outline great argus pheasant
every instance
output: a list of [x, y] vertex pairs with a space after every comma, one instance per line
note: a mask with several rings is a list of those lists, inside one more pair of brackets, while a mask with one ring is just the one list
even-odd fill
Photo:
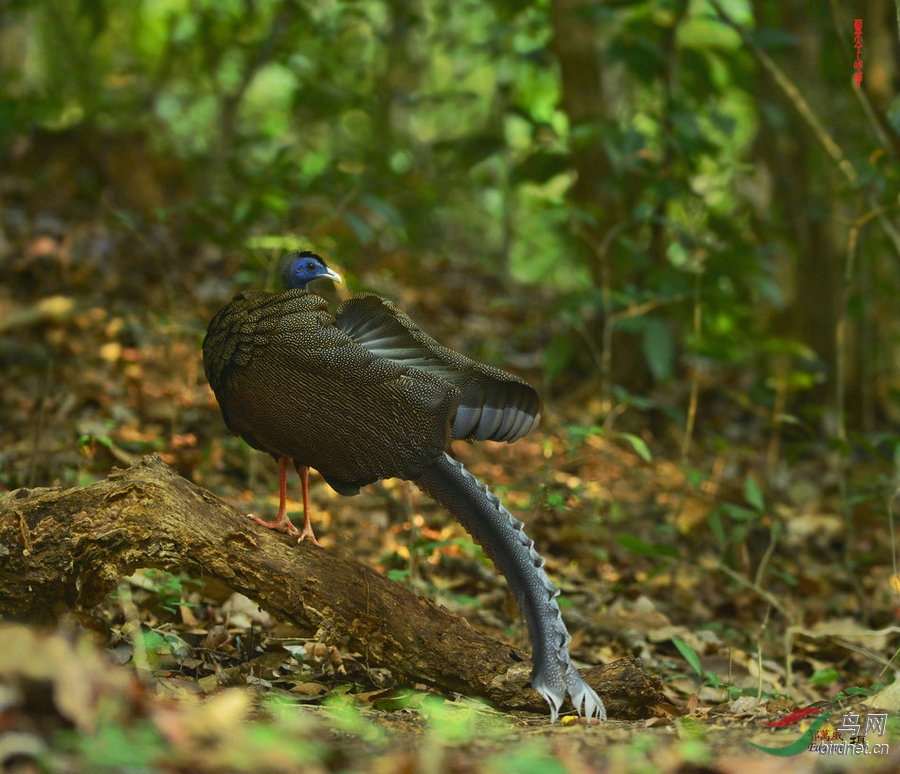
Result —
[[[393, 477], [410, 480], [448, 510], [483, 548], [517, 595], [529, 628], [533, 653], [532, 685], [547, 701], [554, 721], [567, 695], [580, 715], [606, 719], [603, 702], [572, 665], [568, 650], [569, 636], [556, 600], [559, 592], [543, 570], [544, 563], [521, 524], [479, 480], [445, 452], [452, 439], [515, 441], [539, 424], [541, 405], [536, 390], [514, 375], [476, 362], [435, 342], [386, 299], [365, 292], [351, 297], [331, 315], [323, 298], [306, 290], [309, 283], [319, 278], [342, 280], [317, 254], [306, 251], [287, 254], [280, 273], [285, 289], [280, 292], [247, 291], [238, 295], [211, 320], [203, 345], [204, 368], [228, 427], [254, 447], [278, 459], [280, 470], [280, 505], [275, 521], [259, 523], [317, 543], [309, 520], [308, 469], [314, 467], [339, 494], [355, 495], [363, 485]], [[298, 532], [286, 514], [286, 476], [292, 462], [302, 481], [305, 524]]]

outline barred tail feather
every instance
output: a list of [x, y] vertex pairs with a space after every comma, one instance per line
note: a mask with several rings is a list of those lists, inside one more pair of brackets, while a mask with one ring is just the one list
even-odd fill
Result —
[[555, 721], [567, 695], [579, 714], [604, 720], [606, 713], [602, 700], [584, 680], [571, 663], [568, 647], [571, 638], [566, 628], [556, 599], [560, 593], [543, 570], [544, 560], [535, 550], [533, 541], [524, 533], [523, 523], [514, 517], [489, 490], [486, 486], [449, 455], [445, 454], [414, 481], [421, 489], [450, 511], [492, 560], [517, 595], [525, 615], [532, 641], [533, 661], [532, 684], [548, 703], [552, 719]]

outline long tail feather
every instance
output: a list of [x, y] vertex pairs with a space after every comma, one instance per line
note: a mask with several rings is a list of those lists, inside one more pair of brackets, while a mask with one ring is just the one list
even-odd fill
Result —
[[414, 482], [426, 493], [450, 511], [493, 561], [517, 595], [525, 615], [532, 641], [533, 659], [532, 685], [547, 700], [554, 722], [565, 699], [568, 695], [579, 714], [604, 720], [606, 713], [602, 700], [584, 680], [571, 663], [568, 650], [569, 636], [556, 600], [559, 592], [543, 570], [544, 560], [535, 550], [533, 541], [524, 533], [523, 526], [480, 481], [449, 455], [445, 455]]

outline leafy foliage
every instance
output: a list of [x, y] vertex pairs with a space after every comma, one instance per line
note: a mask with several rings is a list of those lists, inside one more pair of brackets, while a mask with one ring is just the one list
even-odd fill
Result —
[[[778, 13], [761, 21], [747, 5], [647, 2], [603, 6], [587, 3], [579, 12], [604, 49], [604, 64], [585, 76], [603, 82], [606, 115], [591, 115], [588, 94], [571, 93], [559, 15], [548, 0], [524, 5], [434, 0], [413, 4], [373, 0], [312, 6], [275, 0], [252, 3], [38, 0], [31, 16], [20, 6], [4, 26], [10, 40], [22, 39], [36, 57], [7, 57], [0, 99], [0, 134], [83, 125], [146, 133], [159, 154], [173, 154], [189, 171], [191, 193], [158, 201], [169, 216], [188, 213], [191, 227], [229, 246], [266, 242], [277, 249], [308, 241], [351, 253], [356, 246], [383, 251], [406, 247], [477, 258], [525, 282], [545, 284], [557, 291], [554, 356], [549, 372], [604, 370], [602, 365], [577, 353], [586, 317], [640, 342], [639, 350], [616, 349], [616, 362], [642, 359], [652, 381], [666, 383], [684, 373], [680, 358], [757, 371], [754, 401], [771, 406], [785, 377], [794, 396], [816, 389], [818, 380], [805, 377], [833, 353], [799, 346], [806, 332], [801, 324], [773, 332], [768, 323], [798, 298], [783, 283], [793, 255], [803, 248], [789, 217], [793, 200], [772, 190], [773, 159], [759, 147], [767, 136], [784, 145], [794, 103], [769, 97], [758, 73], [763, 56], [789, 57], [800, 43], [798, 31], [778, 27]], [[809, 211], [836, 201], [862, 216], [878, 206], [890, 207], [897, 181], [891, 167], [861, 163], [870, 153], [863, 116], [841, 138], [858, 169], [854, 190], [810, 189]], [[844, 71], [831, 66], [824, 74], [837, 111], [849, 99]], [[845, 298], [845, 313], [860, 321], [865, 316], [856, 289]], [[827, 155], [810, 152], [810, 177], [829, 174]], [[583, 166], [591, 152], [609, 167], [604, 172]], [[774, 348], [790, 351], [787, 364], [771, 361]], [[825, 46], [838, 46], [831, 31], [816, 30]], [[584, 177], [602, 173], [586, 199]]]
[[[217, 0], [10, 0], [0, 18], [0, 359], [5, 369], [1, 487], [85, 483], [152, 450], [203, 484], [245, 501], [268, 473], [251, 450], [223, 433], [195, 355], [204, 317], [237, 288], [271, 279], [275, 253], [310, 245], [333, 257], [353, 285], [368, 285], [430, 315], [429, 328], [462, 329], [473, 355], [503, 355], [542, 382], [547, 408], [544, 437], [516, 449], [519, 478], [496, 489], [533, 523], [571, 605], [595, 623], [573, 640], [597, 662], [638, 651], [661, 672], [692, 668], [686, 685], [670, 680], [673, 695], [721, 703], [743, 694], [789, 691], [797, 702], [824, 701], [848, 680], [841, 701], [891, 679], [897, 646], [862, 647], [834, 627], [831, 637], [806, 624], [845, 615], [877, 630], [895, 623], [897, 574], [891, 562], [900, 390], [897, 386], [898, 102], [889, 85], [897, 47], [893, 19], [866, 18], [864, 89], [853, 87], [852, 9], [818, 0], [796, 15], [788, 5], [654, 0], [636, 2], [335, 0], [329, 3]], [[117, 771], [167, 757], [171, 739], [184, 770], [342, 768], [344, 754], [296, 704], [304, 684], [328, 671], [244, 613], [220, 614], [222, 600], [180, 577], [141, 574], [125, 583], [102, 623], [169, 683], [190, 679], [210, 693], [223, 672], [290, 699], [254, 707], [266, 722], [250, 724], [247, 692], [208, 694], [210, 711], [185, 732], [164, 706], [143, 707], [152, 723], [101, 716], [65, 749], [82, 768]], [[328, 685], [328, 726], [333, 735], [387, 755], [386, 769], [437, 768], [452, 747], [474, 746], [489, 723], [420, 694], [399, 698], [363, 663]], [[326, 509], [392, 578], [417, 583], [505, 630], [497, 598], [471, 578], [447, 580], [448, 556], [469, 566], [486, 561], [466, 540], [435, 529], [406, 546], [383, 523], [384, 502], [362, 498]], [[707, 761], [702, 704], [676, 725], [685, 747], [663, 761], [657, 738], [638, 736], [610, 757], [622, 769], [672, 770], [679, 760]], [[424, 750], [386, 752], [382, 729], [342, 696], [351, 683], [363, 706], [425, 716]], [[479, 759], [487, 770], [574, 770], [580, 765], [527, 742]], [[75, 684], [85, 671], [76, 659], [51, 678], [54, 695], [106, 694]], [[681, 656], [663, 658], [649, 628]], [[132, 585], [139, 603], [123, 614]]]

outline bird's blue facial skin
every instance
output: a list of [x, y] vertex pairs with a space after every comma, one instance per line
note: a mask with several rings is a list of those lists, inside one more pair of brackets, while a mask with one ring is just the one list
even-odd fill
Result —
[[325, 273], [324, 268], [320, 263], [310, 259], [299, 259], [291, 265], [290, 273], [293, 280], [298, 286], [302, 286]]
[[286, 288], [306, 290], [308, 283], [320, 277], [332, 275], [330, 271], [322, 261], [311, 255], [298, 255], [282, 269], [282, 278]]
[[284, 289], [306, 290], [308, 283], [319, 278], [326, 278], [338, 283], [342, 282], [340, 275], [328, 268], [323, 259], [308, 250], [301, 253], [296, 252], [285, 256], [281, 265], [280, 274]]

